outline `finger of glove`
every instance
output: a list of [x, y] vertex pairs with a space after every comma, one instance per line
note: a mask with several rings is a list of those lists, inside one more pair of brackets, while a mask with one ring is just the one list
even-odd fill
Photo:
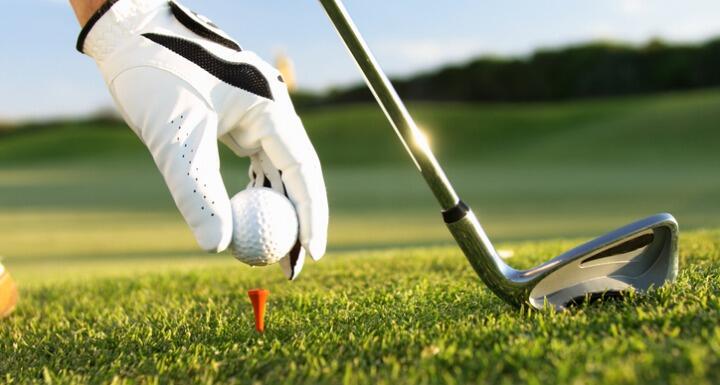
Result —
[[[328, 213], [328, 206], [325, 185], [319, 160], [299, 118], [295, 115], [283, 122], [276, 122], [275, 130], [269, 132], [273, 133], [262, 140], [262, 147], [274, 166], [282, 172], [282, 177], [289, 197], [293, 202], [297, 210], [300, 226], [300, 239], [303, 246], [314, 260], [319, 260], [324, 255], [327, 241]], [[286, 124], [282, 128], [276, 124]]]
[[298, 241], [289, 254], [280, 261], [280, 266], [283, 272], [289, 280], [293, 281], [298, 277], [304, 265], [305, 257], [305, 250], [302, 246], [300, 242]]
[[[125, 71], [112, 82], [111, 91], [125, 118], [148, 148], [169, 189], [178, 208], [194, 234], [200, 247], [210, 252], [220, 252], [227, 248], [232, 238], [232, 213], [229, 199], [221, 176], [217, 142], [217, 116], [199, 95], [186, 83], [168, 72], [147, 67]], [[152, 90], [154, 97], [147, 97], [148, 90]]]
[[274, 167], [280, 171], [288, 196], [296, 208], [300, 225], [300, 239], [303, 246], [314, 260], [319, 260], [326, 251], [328, 219], [328, 206], [325, 185], [319, 160], [299, 118], [291, 107], [289, 102], [268, 103], [247, 112], [239, 125], [239, 129], [231, 133], [233, 141], [244, 148], [250, 148], [256, 145], [266, 154]]
[[273, 166], [266, 154], [262, 151], [261, 151], [251, 156], [250, 175], [251, 180], [250, 185], [252, 187], [263, 187], [270, 188], [286, 196], [288, 195], [283, 182], [280, 171]]

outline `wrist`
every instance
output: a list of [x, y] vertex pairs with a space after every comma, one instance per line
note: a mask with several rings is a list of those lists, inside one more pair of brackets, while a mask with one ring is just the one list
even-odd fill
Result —
[[155, 18], [161, 10], [167, 10], [169, 15], [170, 6], [168, 0], [101, 0], [100, 5], [89, 17], [82, 28], [78, 37], [76, 48], [82, 53], [87, 54], [99, 62], [112, 53], [121, 45], [129, 39], [136, 37], [144, 25], [155, 22]]
[[89, 20], [108, 0], [70, 0], [70, 4], [74, 11], [78, 21], [81, 27], [85, 26]]

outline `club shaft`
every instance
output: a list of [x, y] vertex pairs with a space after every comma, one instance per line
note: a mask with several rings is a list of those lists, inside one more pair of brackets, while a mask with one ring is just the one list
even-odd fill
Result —
[[319, 0], [346, 46], [358, 65], [368, 85], [390, 122], [438, 201], [443, 210], [448, 210], [458, 205], [459, 199], [450, 182], [431, 151], [424, 135], [418, 128], [393, 86], [376, 61], [340, 0]]
[[367, 83], [412, 158], [443, 209], [443, 216], [449, 230], [479, 276], [496, 294], [510, 303], [518, 305], [527, 300], [527, 288], [520, 282], [516, 282], [511, 278], [519, 273], [510, 267], [501, 260], [479, 222], [472, 211], [460, 201], [444, 172], [438, 163], [423, 135], [418, 128], [389, 80], [380, 68], [346, 11], [340, 0], [319, 0], [349, 51], [354, 58], [364, 76]]

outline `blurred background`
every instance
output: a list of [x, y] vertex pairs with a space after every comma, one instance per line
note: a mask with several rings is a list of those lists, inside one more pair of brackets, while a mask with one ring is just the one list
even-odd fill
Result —
[[[675, 214], [684, 230], [720, 226], [720, 162], [720, 2], [710, 0], [670, 1], [614, 0], [602, 1], [513, 1], [347, 0], [347, 7], [428, 136], [432, 146], [464, 200], [474, 207], [492, 238], [501, 241], [594, 236], [642, 216], [665, 211]], [[0, 33], [0, 256], [11, 271], [25, 284], [163, 269], [234, 263], [229, 255], [205, 255], [198, 250], [148, 153], [118, 117], [93, 61], [73, 50], [79, 27], [66, 0], [5, 0]], [[362, 84], [359, 75], [316, 1], [247, 1], [191, 0], [184, 3], [209, 17], [248, 48], [278, 65], [294, 82], [293, 97], [324, 165], [332, 213], [330, 252], [451, 243], [434, 201], [392, 130]], [[245, 187], [247, 162], [223, 151], [223, 172], [231, 194]]]

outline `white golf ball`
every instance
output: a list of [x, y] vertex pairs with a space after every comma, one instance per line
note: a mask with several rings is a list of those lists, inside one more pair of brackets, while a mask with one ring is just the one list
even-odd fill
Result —
[[233, 253], [237, 259], [252, 266], [266, 266], [276, 263], [290, 252], [298, 237], [298, 222], [296, 210], [291, 202], [283, 195], [269, 188], [248, 188], [235, 195], [231, 200], [231, 204], [233, 212], [233, 236], [232, 247]]

